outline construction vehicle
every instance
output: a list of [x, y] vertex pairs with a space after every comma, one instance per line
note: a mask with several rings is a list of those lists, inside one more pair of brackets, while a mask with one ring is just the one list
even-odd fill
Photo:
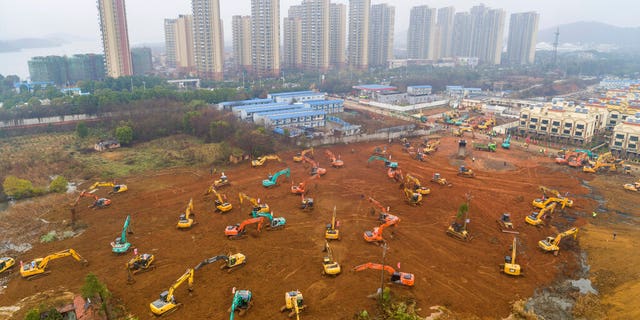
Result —
[[152, 265], [156, 257], [152, 254], [143, 253], [143, 254], [136, 255], [126, 263], [126, 267], [128, 274], [127, 283], [131, 284], [135, 282], [133, 275], [141, 273], [155, 269], [155, 265]]
[[269, 178], [262, 181], [262, 186], [268, 188], [277, 185], [277, 181], [278, 179], [281, 175], [285, 175], [286, 179], [290, 177], [290, 168], [286, 168], [280, 171], [279, 171], [272, 175], [269, 175]]
[[235, 316], [235, 311], [238, 310], [241, 317], [251, 308], [253, 304], [252, 297], [252, 292], [248, 290], [236, 290], [234, 286], [233, 293], [234, 295], [231, 307], [227, 310], [230, 312], [230, 320], [233, 320]]
[[497, 148], [497, 147], [496, 143], [491, 142], [487, 144], [481, 143], [474, 143], [473, 146], [475, 150], [485, 151], [492, 152], [496, 152]]
[[577, 156], [573, 157], [569, 159], [567, 164], [572, 167], [579, 167], [589, 163], [589, 157], [587, 153], [577, 153]]
[[398, 272], [392, 267], [388, 265], [383, 265], [369, 262], [355, 267], [352, 270], [357, 272], [368, 269], [379, 270], [383, 270], [387, 272], [391, 276], [390, 281], [395, 284], [399, 284], [405, 286], [414, 286], [415, 278], [414, 274], [402, 272]]
[[547, 252], [553, 252], [556, 257], [560, 251], [559, 245], [563, 238], [569, 236], [573, 235], [573, 238], [576, 239], [578, 230], [578, 228], [574, 227], [559, 234], [555, 237], [550, 236], [545, 239], [538, 242], [540, 248]]
[[435, 141], [430, 141], [424, 144], [424, 146], [422, 150], [419, 151], [424, 154], [430, 154], [438, 150], [438, 148], [440, 144], [440, 140], [433, 140]]
[[503, 213], [500, 219], [497, 219], [497, 222], [501, 231], [505, 233], [509, 233], [518, 234], [520, 233], [516, 231], [514, 231], [514, 226], [510, 218], [510, 213]]
[[301, 209], [304, 210], [313, 210], [314, 206], [314, 199], [309, 197], [305, 197], [305, 195], [304, 194], [300, 194], [301, 198]]
[[269, 221], [269, 223], [266, 228], [270, 231], [271, 230], [275, 230], [284, 228], [286, 224], [286, 219], [283, 217], [273, 217], [272, 213], [270, 212], [253, 212], [253, 210], [251, 214], [253, 218], [263, 217]]
[[297, 194], [297, 195], [306, 193], [307, 192], [306, 187], [307, 183], [315, 179], [320, 177], [320, 173], [316, 173], [316, 174], [302, 182], [301, 182], [297, 185], [292, 185], [291, 187], [291, 191], [293, 194]]
[[230, 182], [228, 178], [223, 171], [222, 173], [221, 171], [221, 175], [219, 179], [215, 180], [214, 181], [210, 188], [219, 188], [225, 186], [230, 185]]
[[185, 211], [185, 213], [181, 214], [180, 214], [178, 222], [176, 227], [179, 229], [186, 229], [190, 228], [195, 224], [194, 220], [192, 216], [196, 215], [192, 213], [193, 209], [193, 199], [191, 198]]
[[376, 146], [373, 151], [373, 155], [384, 157], [390, 156], [390, 152], [387, 150], [387, 146]]
[[226, 213], [232, 210], [233, 207], [232, 204], [226, 201], [226, 196], [223, 197], [215, 188], [210, 188], [212, 194], [213, 192], [214, 196], [214, 203], [216, 210], [222, 213]]
[[640, 191], [640, 180], [639, 181], [632, 183], [622, 185], [625, 190], [633, 191], [637, 192]]
[[342, 168], [344, 165], [344, 161], [340, 159], [340, 156], [336, 157], [330, 150], [325, 150], [325, 152], [327, 156], [331, 162], [331, 166], [335, 168]]
[[95, 183], [89, 187], [89, 191], [95, 189], [99, 187], [110, 187], [113, 189], [108, 193], [111, 194], [116, 193], [120, 193], [124, 192], [128, 190], [127, 186], [123, 184], [117, 184], [114, 182], [97, 182]]
[[405, 179], [405, 184], [409, 184], [409, 188], [410, 188], [415, 192], [420, 194], [424, 196], [430, 194], [430, 188], [421, 185], [420, 181], [417, 178], [410, 174], [408, 174], [404, 177]]
[[323, 268], [322, 275], [336, 276], [341, 273], [341, 267], [339, 263], [335, 260], [333, 256], [333, 252], [329, 245], [328, 241], [325, 240], [324, 252], [327, 254], [323, 258]]
[[303, 311], [307, 307], [304, 303], [303, 297], [299, 290], [290, 291], [285, 293], [285, 305], [281, 307], [280, 311], [283, 312], [288, 310], [289, 312], [288, 317], [291, 318], [296, 315], [296, 319], [298, 320], [300, 319], [299, 315], [301, 311]]
[[449, 182], [438, 173], [434, 173], [433, 177], [432, 177], [431, 181], [440, 185], [452, 186], [452, 184], [448, 183]]
[[461, 165], [459, 168], [458, 175], [459, 176], [471, 178], [475, 177], [475, 174], [472, 169], [467, 168], [465, 165]]
[[507, 137], [501, 145], [502, 148], [505, 149], [509, 149], [510, 147], [511, 136], [509, 133]]
[[623, 173], [627, 175], [630, 175], [631, 173], [631, 166], [629, 165], [624, 165], [623, 168]]
[[121, 233], [120, 237], [116, 238], [114, 242], [111, 242], [112, 252], [117, 254], [121, 254], [126, 252], [130, 249], [131, 245], [127, 240], [126, 233], [130, 233], [129, 226], [131, 219], [130, 215], [128, 215], [125, 220]]
[[562, 210], [566, 207], [572, 207], [573, 203], [573, 201], [566, 197], [548, 197], [550, 198], [542, 199], [534, 199], [531, 204], [535, 207], [542, 209], [549, 205], [550, 203], [555, 202], [562, 205]]
[[336, 208], [334, 205], [331, 223], [326, 225], [325, 235], [325, 239], [332, 240], [340, 240], [340, 233], [338, 227], [337, 229], [336, 212]]
[[252, 216], [256, 213], [268, 213], [270, 212], [270, 208], [268, 204], [259, 202], [259, 198], [257, 201], [255, 198], [250, 197], [244, 193], [241, 192], [238, 194], [240, 203], [242, 205], [244, 200], [248, 201], [253, 205], [252, 210], [250, 214]]
[[512, 247], [512, 249], [511, 256], [505, 256], [505, 262], [504, 264], [500, 266], [501, 271], [505, 273], [506, 274], [516, 276], [522, 275], [521, 271], [521, 266], [518, 264], [516, 264], [516, 237], [514, 236]]
[[403, 181], [404, 178], [402, 174], [402, 170], [399, 168], [388, 168], [387, 171], [387, 176], [391, 179], [395, 180], [396, 181]]
[[417, 192], [413, 189], [406, 186], [408, 184], [402, 183], [400, 187], [402, 188], [406, 199], [409, 204], [415, 206], [420, 205], [422, 200], [423, 195]]
[[368, 230], [363, 233], [364, 240], [368, 242], [379, 242], [384, 241], [383, 234], [384, 229], [391, 226], [394, 226], [401, 220], [395, 216], [391, 215], [392, 217], [396, 217], [398, 219], [387, 219], [384, 223], [379, 226], [374, 228], [372, 231], [368, 231]]
[[[469, 220], [468, 216], [469, 212], [469, 200], [465, 203], [461, 204], [458, 210], [457, 216], [453, 223], [449, 225], [446, 231], [446, 234], [460, 240], [465, 241], [470, 241], [471, 237], [467, 229], [467, 224]], [[460, 219], [464, 219], [462, 223], [459, 222]]]
[[537, 212], [533, 212], [525, 218], [526, 223], [527, 223], [534, 226], [538, 226], [542, 224], [544, 224], [543, 218], [548, 214], [552, 214], [558, 204], [555, 202], [550, 202], [546, 207], [542, 209]]
[[268, 155], [259, 157], [251, 162], [252, 167], [256, 167], [261, 166], [267, 161], [265, 160], [277, 160], [280, 162], [282, 161], [280, 157], [278, 155], [272, 154], [270, 155]]
[[101, 198], [96, 195], [89, 192], [82, 191], [76, 199], [74, 203], [71, 205], [74, 207], [79, 203], [80, 199], [84, 197], [93, 198], [94, 200], [93, 204], [87, 207], [91, 208], [99, 208], [99, 209], [108, 207], [111, 203], [111, 200], [107, 198]]
[[222, 260], [225, 262], [220, 267], [220, 269], [229, 269], [230, 272], [232, 268], [243, 266], [246, 264], [246, 256], [240, 252], [235, 254], [225, 255], [218, 255], [204, 260], [197, 265], [193, 270], [197, 270], [204, 266]]
[[89, 263], [84, 259], [73, 249], [67, 249], [49, 255], [43, 258], [37, 258], [33, 260], [29, 263], [21, 264], [20, 273], [23, 278], [27, 278], [29, 280], [33, 279], [37, 277], [48, 275], [49, 273], [46, 268], [51, 260], [53, 260], [70, 256], [81, 263], [86, 266]]
[[0, 257], [0, 274], [2, 274], [2, 273], [10, 268], [15, 265], [15, 259], [14, 259], [10, 257]]
[[386, 158], [379, 156], [374, 155], [370, 157], [367, 162], [367, 166], [371, 161], [378, 160], [383, 161], [385, 165], [385, 167], [390, 168], [398, 168], [398, 163], [396, 162], [392, 162]]
[[318, 175], [316, 174], [322, 175], [326, 174], [327, 171], [326, 168], [323, 168], [319, 167], [319, 163], [312, 159], [312, 158], [305, 156], [303, 157], [303, 161], [308, 163], [310, 164], [312, 168], [311, 167], [310, 175]]
[[189, 293], [193, 290], [194, 273], [194, 269], [189, 268], [188, 270], [173, 283], [167, 291], [163, 291], [160, 295], [158, 299], [150, 303], [150, 308], [153, 314], [159, 316], [164, 315], [171, 311], [172, 312], [176, 310], [181, 304], [176, 301], [174, 294], [175, 290], [182, 284], [187, 280]]
[[[583, 172], [591, 173], [595, 173], [603, 170], [600, 169], [607, 169], [608, 172], [613, 172], [617, 171], [618, 167], [623, 165], [624, 161], [620, 161], [615, 162], [615, 159], [608, 160], [613, 162], [607, 162], [607, 159], [602, 159], [602, 154], [595, 162], [593, 165], [583, 165]], [[605, 154], [611, 154], [609, 151], [608, 153]]]
[[293, 161], [296, 162], [302, 162], [304, 157], [305, 157], [309, 152], [312, 156], [314, 152], [313, 148], [308, 148], [310, 149], [306, 149], [299, 153], [295, 156], [293, 157]]
[[265, 219], [264, 217], [259, 217], [255, 218], [245, 219], [242, 223], [231, 226], [226, 226], [225, 230], [225, 234], [228, 239], [233, 240], [241, 239], [246, 237], [246, 227], [252, 224], [257, 224], [257, 232], [260, 232]]

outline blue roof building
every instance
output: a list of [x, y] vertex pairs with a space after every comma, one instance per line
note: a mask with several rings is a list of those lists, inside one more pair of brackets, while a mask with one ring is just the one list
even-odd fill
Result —
[[268, 98], [269, 98], [276, 102], [282, 103], [286, 103], [303, 102], [311, 100], [324, 100], [327, 94], [323, 92], [307, 91], [299, 91], [295, 92], [288, 92], [268, 94]]
[[324, 110], [327, 114], [340, 113], [344, 111], [344, 100], [310, 100], [312, 101], [307, 101], [302, 104], [306, 107], [318, 110]]
[[303, 108], [299, 109], [281, 111], [267, 112], [254, 114], [254, 121], [259, 124], [262, 124], [266, 127], [285, 127], [289, 126], [296, 127], [322, 127], [326, 125], [326, 112], [309, 108]]
[[253, 113], [259, 112], [285, 110], [296, 109], [304, 107], [301, 105], [294, 105], [286, 103], [269, 103], [271, 104], [254, 105], [236, 106], [232, 108], [233, 113], [239, 118], [243, 120], [253, 120]]
[[220, 102], [218, 105], [218, 109], [221, 110], [229, 110], [236, 106], [262, 105], [271, 103], [275, 102], [271, 99], [250, 99], [248, 100], [230, 101]]

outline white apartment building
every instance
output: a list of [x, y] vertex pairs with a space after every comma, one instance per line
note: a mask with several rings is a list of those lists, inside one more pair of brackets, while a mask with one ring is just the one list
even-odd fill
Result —
[[565, 106], [559, 105], [549, 105], [538, 107], [523, 108], [520, 112], [518, 131], [521, 135], [530, 135], [536, 138], [541, 138], [548, 137], [555, 141], [576, 144], [585, 144], [591, 142], [596, 131], [600, 115], [589, 111], [587, 107], [573, 106], [567, 103]]
[[630, 116], [626, 120], [621, 122], [614, 127], [611, 139], [610, 146], [611, 151], [617, 156], [625, 159], [636, 160], [640, 160], [640, 112], [637, 112], [634, 116]]

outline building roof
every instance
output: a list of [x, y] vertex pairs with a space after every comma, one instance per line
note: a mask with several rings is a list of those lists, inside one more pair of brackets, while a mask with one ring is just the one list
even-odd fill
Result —
[[244, 111], [248, 113], [255, 113], [267, 111], [281, 110], [294, 109], [299, 109], [304, 107], [303, 105], [280, 103], [263, 105], [258, 105], [244, 106], [234, 107], [233, 111]]
[[274, 101], [271, 99], [249, 99], [249, 100], [229, 101], [221, 102], [220, 105], [225, 106], [238, 106], [247, 105], [264, 104], [269, 103]]
[[398, 88], [391, 86], [382, 85], [376, 84], [365, 84], [367, 85], [363, 85], [353, 86], [354, 89], [361, 90], [376, 91], [380, 91], [395, 90]]
[[412, 86], [408, 86], [408, 88], [414, 88], [418, 89], [423, 88], [432, 88], [432, 86], [430, 85], [414, 85]]
[[274, 93], [267, 95], [272, 98], [279, 97], [287, 97], [298, 96], [319, 95], [326, 95], [326, 93], [325, 92], [305, 91], [299, 91], [295, 92], [290, 92]]
[[344, 103], [344, 100], [307, 100], [309, 101], [305, 101], [304, 104], [315, 105], [322, 105], [336, 103]]
[[305, 108], [300, 110], [296, 110], [293, 112], [286, 112], [272, 113], [274, 114], [268, 113], [261, 113], [260, 115], [267, 118], [271, 120], [277, 120], [290, 118], [295, 117], [307, 116], [324, 115], [327, 113], [321, 110], [317, 110], [309, 108]]

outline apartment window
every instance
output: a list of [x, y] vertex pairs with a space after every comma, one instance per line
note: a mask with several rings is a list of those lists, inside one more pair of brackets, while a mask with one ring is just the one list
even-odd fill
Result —
[[539, 128], [541, 129], [539, 130], [543, 131], [547, 131], [547, 127], [545, 126], [543, 126]]
[[628, 149], [636, 149], [636, 144], [628, 144]]
[[548, 125], [549, 121], [548, 119], [543, 119], [541, 122], [541, 123], [546, 125], [547, 123]]
[[565, 123], [564, 127], [567, 128], [571, 128], [573, 124], [571, 123]]
[[531, 118], [530, 121], [534, 123], [537, 123], [538, 121], [538, 119], [536, 118]]
[[563, 134], [567, 134], [567, 135], [571, 133], [571, 130], [563, 130]]
[[584, 124], [577, 124], [576, 127], [578, 129], [584, 129], [585, 125], [584, 127]]
[[616, 134], [615, 137], [617, 139], [624, 139], [624, 135], [622, 134]]
[[526, 114], [522, 114], [521, 117], [523, 119], [527, 119], [528, 117], [528, 115]]
[[552, 128], [551, 131], [553, 133], [558, 133], [558, 128]]
[[534, 124], [528, 126], [530, 127], [528, 128], [532, 129], [536, 129], [536, 125]]
[[618, 118], [618, 114], [611, 114], [611, 116], [610, 114], [611, 118], [616, 119]]
[[573, 134], [576, 136], [582, 136], [582, 132], [581, 131], [577, 131]]
[[526, 125], [526, 121], [522, 121], [521, 120], [520, 125], [524, 125], [522, 126]]
[[639, 139], [639, 137], [637, 136], [630, 136], [629, 139], [631, 141], [637, 142]]
[[560, 126], [560, 122], [558, 121], [553, 121], [552, 124], [554, 126]]
[[617, 141], [613, 144], [616, 146], [621, 147], [622, 145], [622, 141]]

